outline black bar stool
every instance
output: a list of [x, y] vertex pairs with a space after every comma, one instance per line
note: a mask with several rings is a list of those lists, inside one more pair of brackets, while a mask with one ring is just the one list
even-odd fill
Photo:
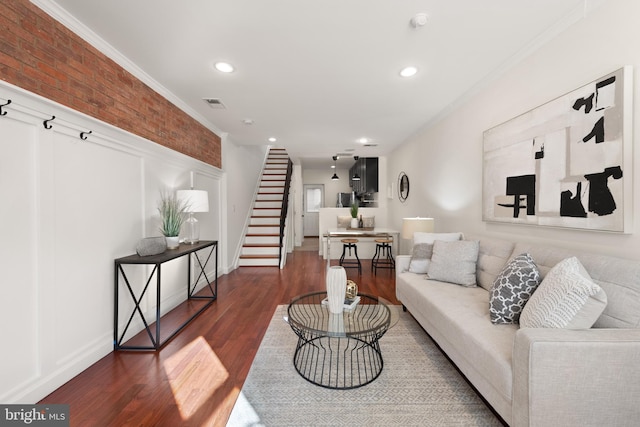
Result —
[[[343, 244], [343, 250], [342, 254], [340, 258], [339, 264], [345, 268], [358, 268], [358, 274], [361, 274], [361, 263], [358, 256], [357, 251], [357, 247], [358, 239], [342, 239], [341, 241]], [[350, 257], [352, 255], [351, 251], [353, 248], [353, 253], [356, 259], [349, 259], [345, 260], [345, 255], [348, 248]]]
[[371, 268], [375, 275], [378, 268], [393, 269], [395, 268], [395, 261], [392, 255], [392, 248], [393, 238], [379, 238], [375, 240], [376, 246], [376, 250], [374, 255], [372, 259]]

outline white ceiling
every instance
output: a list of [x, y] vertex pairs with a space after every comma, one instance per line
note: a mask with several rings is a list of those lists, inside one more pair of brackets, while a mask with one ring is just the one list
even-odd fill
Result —
[[[227, 134], [230, 141], [240, 145], [264, 145], [269, 137], [277, 137], [276, 145], [282, 146], [306, 167], [326, 167], [337, 152], [366, 157], [384, 155], [463, 100], [465, 96], [577, 20], [603, 0], [187, 0], [31, 0], [54, 16], [218, 134]], [[416, 29], [409, 24], [412, 17], [421, 11], [429, 16], [426, 26]], [[234, 64], [236, 72], [224, 75], [212, 67], [217, 60]], [[420, 72], [412, 78], [401, 78], [398, 71], [408, 65], [416, 65]], [[227, 109], [211, 109], [202, 98], [219, 98]], [[365, 136], [374, 147], [366, 147], [356, 141]], [[254, 120], [252, 125], [243, 124], [244, 119]]]

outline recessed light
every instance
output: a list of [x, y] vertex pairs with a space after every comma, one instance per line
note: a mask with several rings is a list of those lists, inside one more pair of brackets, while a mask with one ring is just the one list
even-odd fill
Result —
[[278, 140], [274, 137], [269, 137], [268, 140], [270, 142], [275, 142]]
[[400, 75], [403, 77], [409, 77], [413, 76], [417, 73], [418, 69], [414, 66], [409, 66], [404, 68], [400, 71]]
[[242, 123], [246, 125], [251, 125], [255, 122], [252, 119], [248, 118], [242, 120]]
[[356, 141], [362, 144], [365, 144], [369, 142], [369, 139], [365, 137], [361, 137], [363, 138], [360, 138]]
[[225, 73], [230, 73], [234, 71], [234, 67], [230, 64], [225, 62], [218, 62], [215, 64], [215, 68], [219, 71]]

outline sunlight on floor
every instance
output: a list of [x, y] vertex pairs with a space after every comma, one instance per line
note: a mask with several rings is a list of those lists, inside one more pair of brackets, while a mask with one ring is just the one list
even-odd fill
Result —
[[164, 362], [163, 366], [173, 392], [174, 398], [184, 420], [188, 420], [209, 398], [215, 391], [230, 376], [207, 342], [203, 337], [199, 337], [183, 348]]

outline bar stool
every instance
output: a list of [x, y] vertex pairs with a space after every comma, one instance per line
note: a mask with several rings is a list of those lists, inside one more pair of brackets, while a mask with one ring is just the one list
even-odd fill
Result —
[[[343, 244], [343, 250], [342, 254], [340, 258], [339, 264], [345, 268], [357, 268], [360, 275], [361, 273], [361, 263], [358, 257], [357, 251], [357, 247], [358, 239], [342, 239], [341, 241]], [[356, 259], [349, 259], [345, 260], [345, 255], [348, 248], [350, 257], [352, 255], [351, 251], [353, 248], [353, 253]]]
[[372, 259], [371, 268], [375, 275], [378, 268], [395, 269], [395, 262], [392, 255], [392, 247], [393, 239], [389, 237], [390, 238], [381, 238], [375, 239], [376, 247], [375, 253]]

